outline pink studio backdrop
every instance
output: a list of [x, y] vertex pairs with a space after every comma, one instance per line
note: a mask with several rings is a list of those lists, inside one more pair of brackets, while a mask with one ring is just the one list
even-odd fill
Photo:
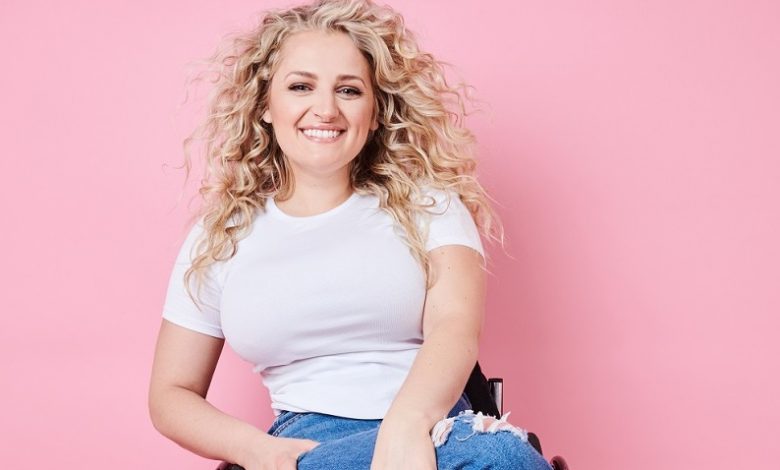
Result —
[[[458, 74], [475, 87], [484, 111], [468, 120], [480, 140], [481, 178], [497, 200], [506, 226], [508, 256], [494, 246], [488, 317], [480, 358], [488, 374], [504, 377], [510, 421], [540, 434], [546, 453], [566, 455], [573, 469], [700, 469], [766, 468], [779, 458], [776, 441], [780, 415], [779, 327], [780, 201], [780, 64], [780, 8], [777, 2], [677, 1], [502, 1], [470, 2], [393, 0], [427, 50], [456, 65]], [[156, 433], [148, 418], [146, 398], [152, 354], [168, 277], [190, 211], [178, 198], [183, 178], [180, 143], [203, 112], [195, 100], [182, 107], [187, 62], [210, 54], [223, 34], [251, 25], [256, 13], [280, 1], [52, 2], [10, 0], [0, 6], [2, 189], [3, 302], [6, 322], [0, 333], [3, 421], [0, 451], [6, 467], [73, 468], [214, 468], [214, 463], [193, 455]], [[271, 422], [268, 396], [249, 367], [226, 348], [209, 397], [216, 406], [264, 428]]]

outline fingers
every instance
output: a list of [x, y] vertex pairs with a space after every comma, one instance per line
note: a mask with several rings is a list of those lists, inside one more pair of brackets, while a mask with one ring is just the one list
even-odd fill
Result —
[[274, 445], [266, 449], [258, 455], [258, 459], [253, 464], [245, 465], [246, 470], [297, 470], [297, 464], [299, 456], [318, 446], [320, 442], [306, 439], [288, 438], [278, 438]]
[[307, 440], [307, 450], [310, 450], [320, 445], [320, 442], [315, 441], [311, 440]]

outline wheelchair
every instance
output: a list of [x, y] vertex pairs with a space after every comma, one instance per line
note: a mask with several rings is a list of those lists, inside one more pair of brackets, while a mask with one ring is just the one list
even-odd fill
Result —
[[[499, 418], [503, 413], [503, 378], [493, 378], [487, 379], [481, 370], [479, 363], [477, 362], [468, 380], [464, 391], [472, 406], [472, 411]], [[555, 456], [549, 461], [553, 470], [570, 470], [564, 458], [560, 456]], [[543, 456], [540, 440], [536, 434], [528, 431], [528, 442], [539, 454]], [[223, 462], [217, 468], [217, 470], [245, 470], [240, 465]]]

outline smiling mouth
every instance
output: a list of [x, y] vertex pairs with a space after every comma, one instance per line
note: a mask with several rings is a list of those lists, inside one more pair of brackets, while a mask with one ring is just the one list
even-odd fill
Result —
[[345, 132], [342, 130], [332, 130], [310, 129], [302, 129], [301, 132], [305, 136], [310, 140], [318, 142], [332, 142], [338, 139], [340, 135]]

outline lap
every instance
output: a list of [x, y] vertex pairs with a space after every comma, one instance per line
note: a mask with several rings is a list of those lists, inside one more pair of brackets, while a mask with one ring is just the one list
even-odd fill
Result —
[[[496, 421], [467, 410], [468, 404], [460, 401], [450, 413], [450, 418], [439, 423], [433, 432], [438, 469], [478, 469], [549, 470], [550, 466], [527, 441], [526, 432], [510, 425], [504, 420], [493, 426], [481, 424]], [[268, 432], [275, 436], [316, 440], [322, 444], [299, 456], [298, 470], [321, 470], [337, 468], [345, 470], [369, 469], [381, 420], [360, 420], [315, 413], [299, 413], [285, 412], [277, 420]]]
[[361, 420], [316, 413], [300, 413], [284, 412], [269, 430], [269, 434], [279, 437], [310, 439], [321, 443], [317, 447], [301, 455], [298, 460], [298, 470], [329, 469], [337, 468], [345, 470], [366, 469], [370, 467], [374, 446], [381, 420]]

